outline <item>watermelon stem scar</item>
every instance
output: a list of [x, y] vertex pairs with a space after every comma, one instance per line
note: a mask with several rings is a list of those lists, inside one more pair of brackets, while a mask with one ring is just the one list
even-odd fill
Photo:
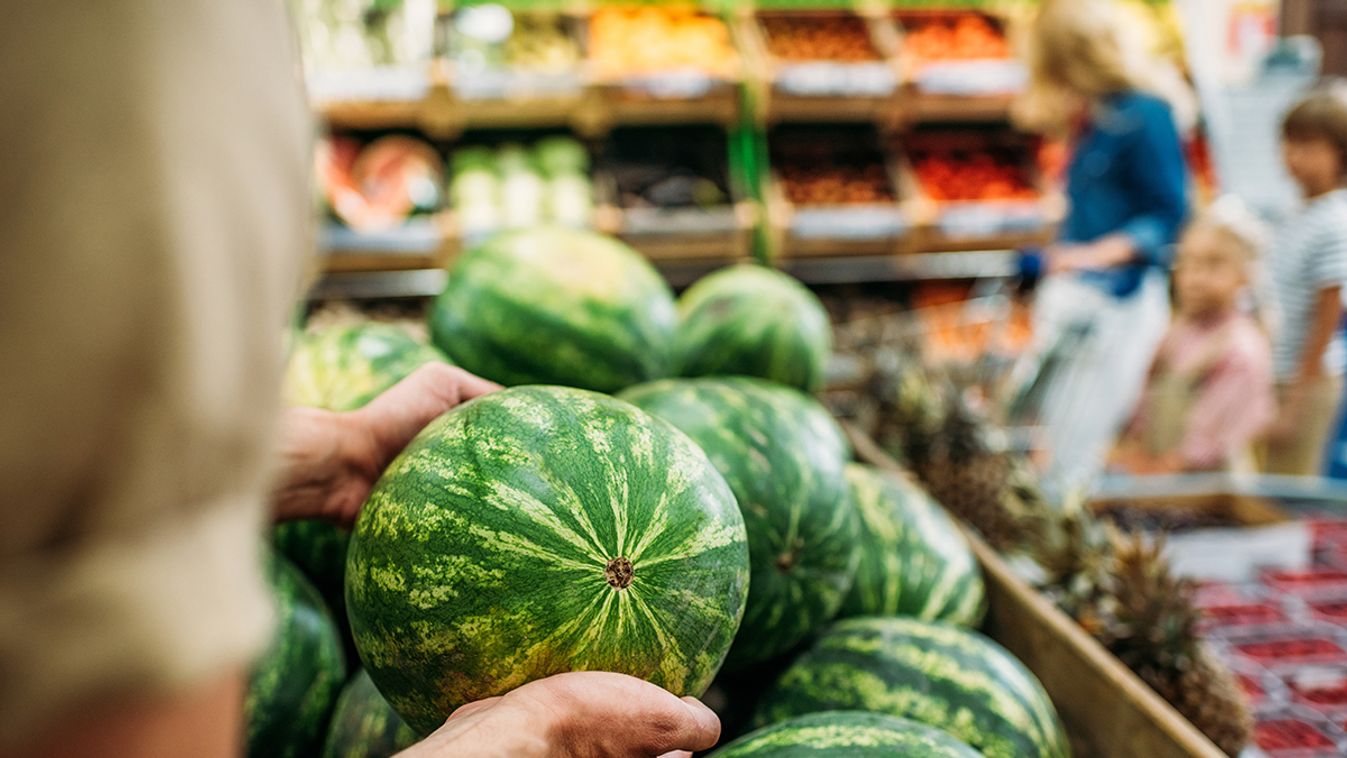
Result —
[[608, 583], [617, 590], [623, 590], [631, 584], [634, 572], [634, 567], [628, 558], [622, 556], [609, 560], [605, 569], [605, 577]]

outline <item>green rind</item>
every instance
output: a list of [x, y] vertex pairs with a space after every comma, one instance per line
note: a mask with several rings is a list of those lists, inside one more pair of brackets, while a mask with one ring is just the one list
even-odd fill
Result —
[[854, 582], [840, 613], [840, 617], [900, 615], [976, 627], [985, 611], [985, 590], [981, 569], [965, 537], [951, 517], [914, 482], [863, 464], [848, 464], [846, 471], [848, 486], [861, 523], [858, 545], [860, 558]]
[[[636, 387], [622, 394], [623, 398], [679, 427], [704, 449], [737, 497], [748, 532], [753, 581], [742, 628], [726, 666], [735, 670], [772, 658], [804, 640], [833, 617], [848, 592], [856, 564], [857, 521], [845, 488], [843, 468], [849, 452], [844, 436], [830, 415], [815, 400], [793, 389], [752, 378], [666, 380]], [[789, 567], [781, 558], [790, 554]]]
[[268, 573], [277, 607], [277, 624], [272, 643], [253, 669], [245, 702], [247, 729], [247, 755], [253, 758], [305, 758], [318, 754], [332, 709], [345, 677], [345, 664], [337, 629], [319, 594], [295, 567], [282, 557], [275, 556], [269, 561]]
[[797, 715], [830, 710], [864, 710], [908, 718], [949, 732], [990, 758], [1061, 758], [1070, 754], [1068, 744], [1053, 705], [1037, 680], [1022, 664], [997, 644], [975, 632], [952, 625], [901, 618], [861, 618], [839, 622], [782, 676], [760, 703], [755, 724], [774, 724]]
[[888, 758], [895, 756], [910, 758], [979, 758], [980, 754], [944, 731], [896, 717], [860, 711], [832, 711], [803, 716], [760, 729], [712, 753], [711, 758]]
[[671, 289], [645, 259], [619, 241], [590, 232], [553, 228], [504, 233], [463, 254], [451, 272], [447, 286], [432, 310], [430, 324], [433, 339], [464, 369], [506, 385], [557, 384], [607, 392], [668, 375], [677, 316]]
[[363, 668], [355, 674], [343, 690], [336, 704], [322, 752], [322, 758], [388, 758], [417, 742], [417, 735], [397, 714], [378, 691]]
[[334, 326], [298, 335], [292, 349], [283, 384], [283, 395], [286, 405], [315, 407], [336, 411], [349, 411], [361, 407], [424, 364], [437, 361], [448, 362], [447, 356], [434, 347], [419, 340], [397, 325], [377, 322], [364, 322], [359, 324]]
[[[335, 325], [298, 334], [292, 348], [283, 384], [285, 405], [313, 407], [334, 411], [350, 411], [361, 407], [426, 363], [449, 360], [443, 353], [394, 324], [366, 321], [360, 323]], [[273, 543], [280, 552], [296, 564], [317, 587], [333, 611], [344, 618], [343, 580], [349, 532], [328, 521], [308, 519], [279, 524], [273, 531]]]
[[791, 276], [774, 269], [749, 264], [725, 268], [700, 280], [684, 293], [678, 303], [680, 322], [674, 345], [675, 372], [684, 377], [723, 376], [756, 376], [811, 392], [821, 388], [832, 345], [832, 333], [829, 316], [817, 297]]
[[[346, 599], [356, 647], [376, 686], [414, 729], [429, 733], [458, 705], [507, 692], [530, 680], [572, 670], [610, 670], [641, 677], [681, 695], [700, 695], [718, 670], [738, 628], [748, 588], [748, 551], [742, 518], [730, 490], [699, 448], [672, 426], [616, 399], [582, 390], [535, 386], [502, 391], [470, 402], [432, 422], [391, 465], [373, 491], [357, 523], [348, 553]], [[605, 567], [620, 556], [635, 567], [629, 588], [616, 589], [605, 580]]]

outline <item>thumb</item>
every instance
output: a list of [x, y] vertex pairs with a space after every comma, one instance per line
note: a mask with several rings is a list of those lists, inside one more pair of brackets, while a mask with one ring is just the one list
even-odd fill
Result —
[[356, 413], [362, 414], [380, 454], [381, 464], [386, 464], [399, 452], [431, 421], [464, 401], [501, 389], [498, 385], [475, 376], [460, 368], [437, 362], [423, 366], [376, 398]]

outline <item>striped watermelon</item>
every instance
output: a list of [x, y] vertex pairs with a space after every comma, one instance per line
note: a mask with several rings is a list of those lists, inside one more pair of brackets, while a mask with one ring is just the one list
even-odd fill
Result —
[[423, 733], [438, 727], [453, 709], [467, 702], [503, 693], [533, 679], [571, 670], [609, 670], [638, 676], [680, 694], [701, 694], [719, 669], [741, 620], [748, 584], [748, 552], [743, 522], [730, 490], [699, 448], [673, 427], [613, 398], [582, 390], [534, 385], [503, 391], [469, 402], [431, 423], [392, 464], [376, 486], [356, 524], [348, 554], [346, 597], [356, 647], [374, 683], [412, 727]]
[[990, 758], [1058, 758], [1069, 755], [1069, 747], [1053, 705], [1035, 677], [1004, 649], [980, 634], [958, 626], [906, 618], [854, 618], [837, 623], [781, 677], [759, 704], [756, 724], [774, 724], [798, 715], [829, 710], [866, 710], [902, 717], [946, 730]]
[[[294, 342], [283, 383], [283, 396], [287, 405], [313, 407], [336, 411], [350, 411], [361, 407], [426, 363], [448, 360], [443, 354], [402, 327], [388, 323], [361, 321], [333, 325], [299, 334]], [[343, 580], [349, 532], [326, 520], [306, 519], [279, 524], [273, 531], [273, 543], [280, 552], [296, 564], [317, 587], [334, 611], [344, 617]]]
[[296, 568], [281, 556], [274, 556], [268, 563], [268, 574], [277, 608], [277, 625], [271, 645], [253, 668], [245, 703], [247, 727], [247, 754], [253, 758], [312, 757], [320, 749], [329, 717], [345, 677], [345, 662], [336, 625], [318, 593]]
[[323, 758], [387, 758], [417, 742], [417, 735], [396, 713], [374, 686], [367, 673], [362, 668], [348, 683], [338, 699], [328, 731], [322, 754]]
[[359, 408], [424, 364], [435, 361], [447, 361], [447, 357], [437, 349], [414, 337], [405, 329], [395, 324], [367, 321], [353, 324], [335, 325], [298, 335], [292, 349], [283, 384], [283, 395], [286, 405], [315, 407], [336, 411], [347, 411]]
[[647, 380], [667, 376], [677, 316], [671, 291], [657, 272], [636, 252], [616, 240], [590, 232], [552, 228], [503, 233], [464, 254], [453, 268], [447, 286], [432, 310], [430, 324], [434, 341], [465, 369], [505, 385], [556, 384], [610, 392]]
[[819, 299], [793, 277], [774, 269], [748, 264], [722, 269], [696, 282], [678, 301], [680, 324], [674, 344], [675, 371], [686, 377], [743, 375], [761, 377], [812, 392], [822, 387], [827, 360], [831, 355], [832, 334], [829, 318]]
[[793, 389], [752, 378], [665, 380], [633, 388], [621, 397], [679, 427], [701, 445], [736, 495], [747, 527], [752, 568], [752, 583], [742, 630], [729, 657], [729, 667], [737, 670], [787, 651], [834, 617], [849, 589], [856, 564], [857, 521], [846, 491], [843, 469], [849, 452], [845, 439], [830, 415], [813, 399]]
[[981, 620], [985, 596], [981, 570], [964, 535], [945, 511], [912, 481], [863, 464], [849, 464], [846, 471], [847, 482], [862, 525], [858, 545], [860, 559], [854, 584], [842, 608], [841, 616], [901, 615], [973, 626]]
[[896, 717], [860, 711], [832, 711], [802, 716], [760, 729], [714, 752], [710, 758], [888, 758], [895, 756], [910, 758], [980, 758], [980, 754], [944, 731]]

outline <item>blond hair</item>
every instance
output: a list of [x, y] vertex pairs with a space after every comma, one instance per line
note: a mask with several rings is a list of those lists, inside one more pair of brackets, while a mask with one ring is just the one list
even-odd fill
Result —
[[1112, 95], [1132, 91], [1145, 91], [1165, 99], [1174, 111], [1176, 124], [1184, 131], [1197, 120], [1194, 94], [1174, 66], [1154, 60], [1136, 20], [1122, 14], [1115, 0], [1044, 0], [1022, 36], [1021, 44], [1030, 80], [1025, 92], [1017, 101], [1011, 113], [1020, 126], [1035, 131], [1063, 131], [1069, 123], [1073, 104], [1093, 105]]

